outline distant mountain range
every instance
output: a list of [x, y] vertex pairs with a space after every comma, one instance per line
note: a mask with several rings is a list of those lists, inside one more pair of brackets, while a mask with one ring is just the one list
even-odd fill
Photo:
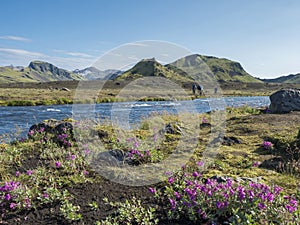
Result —
[[228, 59], [194, 54], [179, 59], [172, 63], [165, 65], [163, 65], [155, 60], [155, 58], [149, 59], [143, 59], [127, 71], [123, 71], [112, 69], [102, 71], [94, 67], [90, 67], [80, 70], [69, 71], [55, 66], [47, 62], [37, 61], [33, 61], [26, 67], [16, 66], [6, 66], [0, 67], [0, 83], [25, 82], [42, 82], [68, 80], [130, 80], [145, 76], [155, 76], [164, 77], [179, 82], [208, 81], [215, 80], [220, 81], [261, 83], [264, 82], [287, 83], [300, 83], [300, 74], [285, 76], [274, 79], [259, 79], [252, 76], [244, 70], [240, 63]]
[[264, 82], [269, 83], [289, 83], [300, 84], [300, 73], [296, 74], [293, 74], [272, 79], [260, 79]]
[[81, 80], [84, 78], [79, 75], [69, 71], [57, 67], [52, 64], [46, 62], [38, 61], [31, 61], [28, 67], [16, 67], [10, 66], [4, 67], [0, 67], [0, 83], [23, 82], [43, 82], [52, 81], [73, 80]]
[[111, 69], [103, 71], [100, 70], [94, 67], [89, 67], [81, 70], [77, 70], [79, 69], [73, 71], [74, 73], [79, 75], [83, 77], [87, 80], [108, 80], [116, 78], [122, 71]]

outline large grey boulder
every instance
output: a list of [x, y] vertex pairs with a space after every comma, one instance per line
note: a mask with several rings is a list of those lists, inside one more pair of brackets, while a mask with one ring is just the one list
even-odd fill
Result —
[[271, 103], [269, 109], [274, 113], [287, 113], [293, 111], [300, 111], [300, 90], [290, 89], [284, 89], [280, 90], [271, 95], [270, 98]]

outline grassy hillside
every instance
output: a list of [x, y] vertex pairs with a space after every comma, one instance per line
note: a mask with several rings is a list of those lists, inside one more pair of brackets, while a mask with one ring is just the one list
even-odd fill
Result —
[[35, 79], [30, 76], [23, 73], [19, 71], [14, 70], [8, 67], [0, 67], [0, 83], [5, 83], [22, 82], [32, 82], [36, 81]]
[[170, 64], [175, 66], [192, 76], [199, 81], [211, 81], [214, 79], [218, 81], [223, 81], [246, 82], [262, 82], [249, 74], [244, 70], [240, 63], [232, 61], [227, 59], [214, 57], [210, 56], [206, 56], [196, 54], [190, 55], [180, 59]]
[[153, 58], [154, 59], [146, 59], [142, 60], [135, 65], [134, 67], [117, 77], [116, 80], [129, 80], [144, 77], [162, 77], [175, 81], [182, 83], [183, 82], [192, 82], [193, 80], [188, 74], [178, 69], [171, 66], [165, 66], [161, 64], [158, 62]]
[[296, 74], [292, 74], [287, 76], [282, 76], [277, 78], [271, 79], [262, 79], [262, 81], [269, 83], [283, 83], [292, 84], [292, 83], [296, 84], [300, 84], [300, 73]]
[[75, 80], [83, 80], [82, 76], [66, 70], [57, 67], [47, 62], [37, 61], [33, 61], [28, 66], [23, 69], [19, 70], [15, 70], [10, 67], [0, 67], [0, 83], [4, 83], [25, 82], [45, 82], [52, 81]]

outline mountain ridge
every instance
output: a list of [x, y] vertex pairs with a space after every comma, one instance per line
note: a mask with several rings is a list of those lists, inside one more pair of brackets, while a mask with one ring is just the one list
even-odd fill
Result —
[[123, 80], [134, 79], [145, 76], [158, 76], [163, 77], [181, 82], [208, 81], [231, 82], [258, 83], [264, 82], [268, 83], [272, 82], [277, 83], [300, 83], [300, 73], [271, 79], [262, 79], [256, 78], [246, 72], [240, 63], [224, 58], [220, 58], [213, 56], [208, 56], [197, 54], [193, 54], [181, 58], [171, 63], [163, 65], [157, 62], [155, 58], [142, 59], [138, 62], [130, 69], [126, 71], [121, 71], [113, 69], [102, 71], [95, 67], [89, 67], [79, 70], [69, 71], [58, 67], [48, 62], [40, 61], [36, 60], [29, 63], [28, 67], [14, 66], [13, 65], [0, 67], [0, 83], [27, 82], [45, 82], [52, 81], [75, 80]]
[[132, 80], [137, 78], [148, 77], [161, 77], [179, 82], [193, 82], [194, 80], [186, 73], [182, 71], [181, 73], [178, 72], [178, 68], [177, 70], [167, 65], [163, 65], [157, 61], [154, 57], [149, 59], [143, 59], [136, 64], [130, 69], [119, 75], [115, 80]]
[[281, 76], [276, 78], [266, 79], [260, 79], [264, 82], [269, 83], [291, 83], [300, 84], [300, 73], [296, 73], [298, 74], [293, 74]]
[[29, 63], [28, 67], [20, 67], [8, 66], [0, 67], [0, 83], [26, 82], [45, 82], [53, 81], [76, 80], [82, 80], [83, 78], [79, 75], [67, 70], [57, 67], [50, 63], [36, 60]]
[[239, 62], [237, 62], [224, 58], [220, 58], [213, 56], [206, 56], [198, 54], [193, 54], [179, 59], [170, 64], [188, 73], [195, 79], [201, 81], [210, 81], [214, 80], [219, 81], [224, 81], [245, 82], [261, 82], [260, 80], [252, 76], [245, 71]]

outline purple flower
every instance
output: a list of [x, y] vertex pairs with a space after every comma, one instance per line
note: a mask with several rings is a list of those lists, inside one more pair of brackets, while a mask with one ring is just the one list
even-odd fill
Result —
[[185, 192], [189, 195], [191, 200], [194, 200], [197, 193], [196, 190], [192, 190], [188, 188], [183, 189], [185, 190]]
[[173, 177], [169, 177], [168, 180], [169, 184], [171, 184], [175, 181]]
[[9, 201], [11, 198], [11, 196], [8, 192], [5, 196], [5, 200]]
[[146, 150], [146, 155], [149, 157], [151, 157], [151, 155], [149, 151], [150, 150]]
[[28, 133], [29, 136], [31, 136], [36, 132], [34, 130], [30, 130]]
[[137, 148], [139, 147], [139, 145], [138, 141], [135, 141], [134, 143], [134, 147]]
[[278, 195], [283, 189], [277, 186], [275, 186], [274, 189], [276, 195]]
[[84, 170], [83, 173], [85, 176], [89, 174], [90, 173], [86, 170]]
[[273, 194], [269, 192], [267, 195], [267, 199], [270, 203], [271, 202], [274, 200], [274, 195]]
[[265, 209], [267, 207], [262, 203], [258, 203], [258, 209], [261, 210]]
[[175, 210], [176, 206], [176, 201], [170, 198], [169, 197], [169, 202], [170, 200], [172, 210]]
[[221, 209], [225, 207], [225, 203], [223, 202], [217, 201], [216, 206], [218, 209]]
[[297, 208], [292, 206], [293, 205], [286, 205], [285, 208], [291, 213], [292, 213], [297, 210]]
[[76, 159], [76, 155], [71, 155], [71, 159], [74, 161]]
[[61, 167], [61, 163], [58, 161], [56, 161], [55, 164], [56, 168], [60, 168]]
[[175, 199], [180, 199], [181, 197], [179, 193], [175, 191], [174, 194], [174, 196], [177, 198]]
[[253, 191], [252, 190], [248, 190], [249, 198], [252, 199], [253, 199], [253, 198], [255, 195]]
[[167, 171], [167, 172], [164, 173], [168, 176], [172, 175], [172, 172]]
[[10, 208], [13, 209], [15, 209], [17, 205], [16, 203], [12, 202], [10, 204]]
[[237, 190], [238, 192], [238, 196], [240, 200], [241, 200], [245, 199], [246, 195], [244, 188], [242, 186], [238, 186]]
[[43, 127], [42, 126], [38, 132], [41, 133], [45, 131], [45, 128]]
[[193, 182], [189, 180], [185, 180], [186, 186], [194, 185], [193, 184]]
[[27, 170], [26, 174], [30, 176], [31, 176], [33, 172], [31, 171], [33, 170]]
[[261, 163], [262, 162], [255, 162], [251, 165], [254, 167], [258, 167]]
[[26, 197], [25, 200], [25, 204], [26, 208], [30, 208], [31, 206], [31, 204], [29, 198]]
[[45, 192], [43, 195], [44, 198], [49, 198], [49, 194]]
[[204, 116], [202, 119], [202, 123], [208, 123], [208, 121]]
[[197, 166], [201, 167], [204, 166], [204, 162], [203, 161], [199, 161], [198, 163], [197, 161]]
[[87, 156], [91, 151], [87, 148], [84, 150], [84, 152]]
[[20, 174], [20, 172], [18, 171], [16, 171], [15, 175], [17, 178]]
[[207, 214], [204, 212], [202, 212], [201, 215], [202, 219], [206, 219], [207, 218]]
[[262, 145], [264, 148], [264, 149], [268, 150], [272, 148], [273, 144], [269, 141], [264, 141]]
[[196, 171], [194, 172], [193, 172], [192, 176], [195, 177], [200, 177], [202, 175], [200, 174]]
[[156, 194], [154, 193], [156, 193], [156, 189], [155, 188], [151, 188], [151, 186], [149, 189], [150, 193]]

